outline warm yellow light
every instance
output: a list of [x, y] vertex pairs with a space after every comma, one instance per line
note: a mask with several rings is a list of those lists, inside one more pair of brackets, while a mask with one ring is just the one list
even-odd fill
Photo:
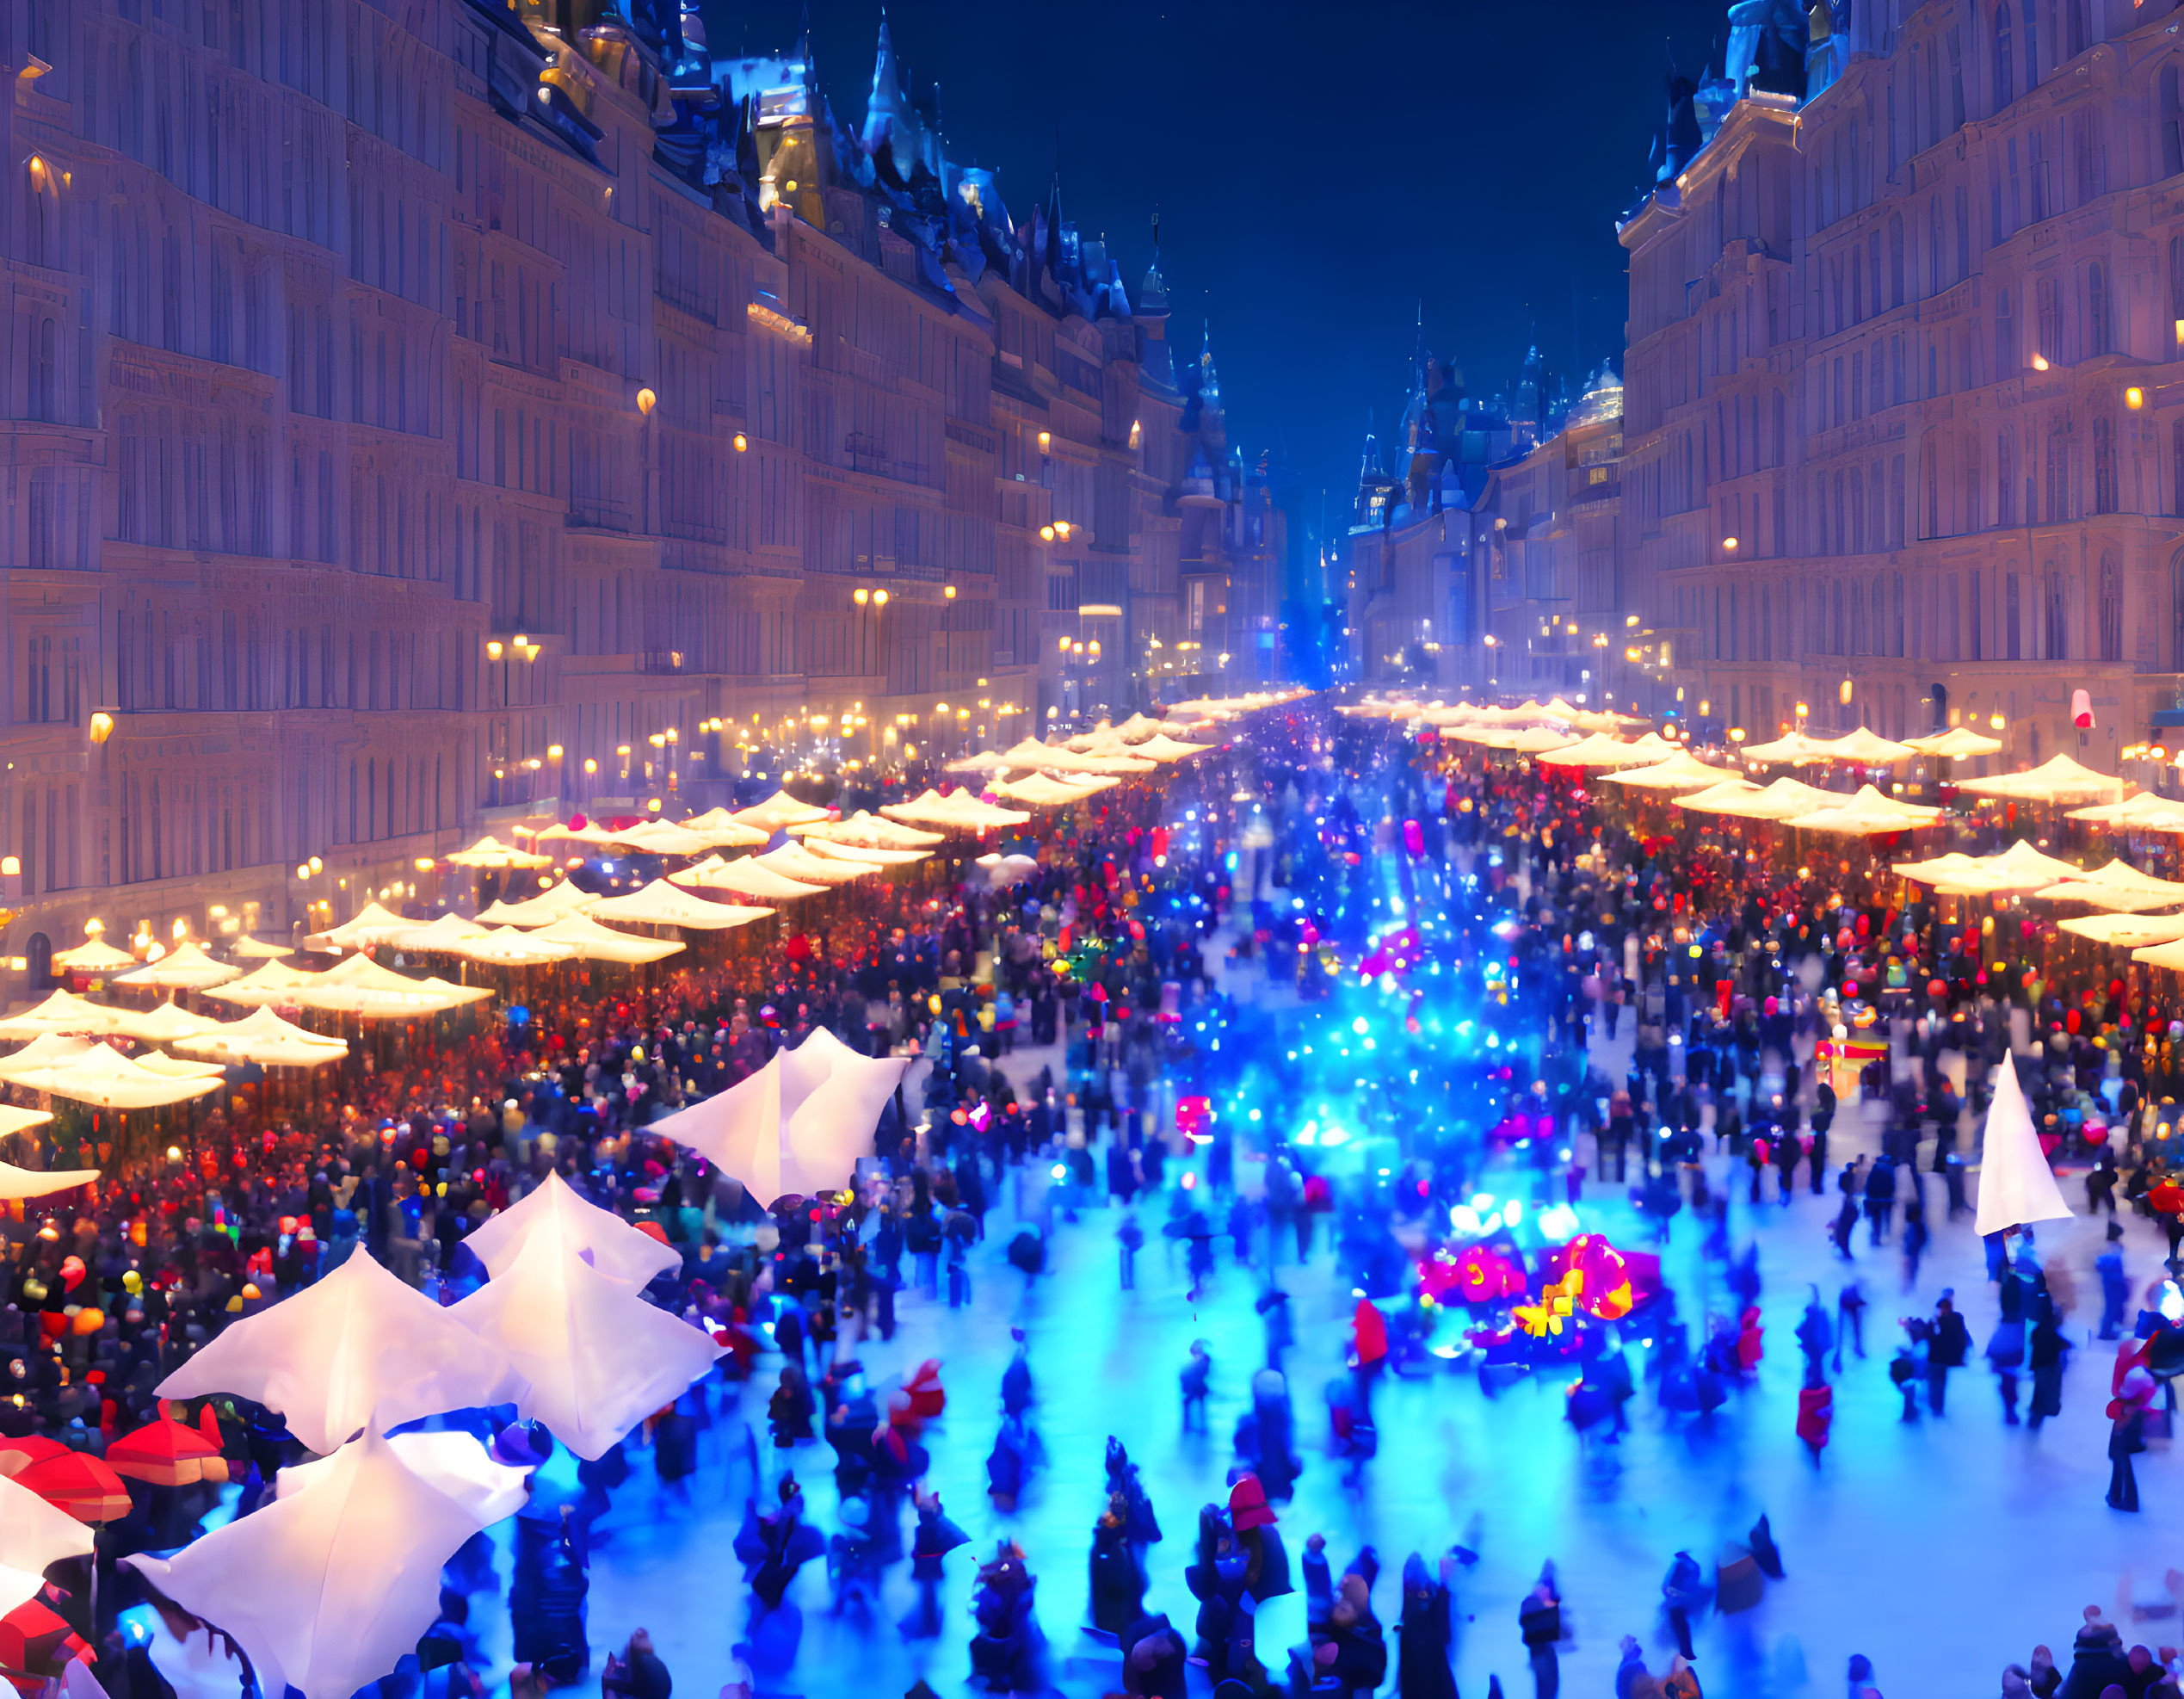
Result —
[[657, 393], [648, 386], [639, 390], [636, 398], [637, 405], [641, 415], [648, 417], [657, 405]]
[[632, 746], [628, 744], [621, 744], [617, 746], [616, 752], [619, 756], [626, 757], [632, 753]]
[[588, 775], [595, 775], [597, 771], [597, 763], [595, 758], [586, 758], [583, 763], [583, 771]]
[[1040, 536], [1043, 541], [1051, 542], [1056, 540], [1057, 534], [1056, 528], [1052, 523], [1040, 527]]
[[180, 941], [187, 938], [188, 935], [188, 923], [186, 917], [177, 917], [173, 923], [171, 928], [171, 935], [176, 940]]
[[299, 881], [307, 880], [310, 875], [310, 868], [305, 864], [299, 864], [295, 870], [295, 876]]
[[883, 588], [873, 591], [873, 604], [877, 607], [884, 607], [889, 600], [889, 592]]
[[435, 867], [435, 860], [430, 857], [419, 857], [415, 859], [415, 868], [419, 872], [429, 871]]
[[1060, 652], [1066, 654], [1070, 650], [1070, 640], [1066, 635], [1058, 639], [1058, 646]]
[[2126, 387], [2125, 393], [2125, 399], [2127, 408], [2133, 410], [2140, 409], [2144, 403], [2144, 392], [2140, 387], [2133, 386]]
[[1040, 448], [1043, 454], [1051, 448], [1051, 432], [1042, 430], [1038, 433], [1037, 440]]
[[1809, 716], [1809, 707], [1805, 701], [1798, 701], [1794, 707], [1794, 713], [1800, 720]]
[[748, 438], [744, 433], [738, 432], [734, 435], [732, 441], [735, 451], [740, 454], [747, 451], [749, 445]]
[[2005, 716], [1998, 712], [1990, 716], [1990, 724], [1991, 729], [1999, 732], [2005, 728]]
[[1853, 701], [1854, 688], [1853, 682], [1846, 677], [1839, 685], [1839, 701], [1846, 706]]
[[104, 711], [98, 711], [91, 715], [89, 724], [89, 730], [91, 739], [96, 744], [103, 744], [111, 735], [114, 724], [112, 716]]
[[1722, 547], [1725, 552], [1734, 553], [1738, 546], [1738, 540], [1734, 536], [1729, 536], [1723, 539]]
[[1054, 528], [1057, 534], [1064, 539], [1070, 535], [1071, 527], [1068, 522], [1057, 519], [1054, 522]]
[[2031, 365], [2035, 371], [2045, 372], [2050, 369], [2050, 363], [2044, 355], [2036, 353], [2032, 357]]
[[853, 593], [853, 600], [857, 606], [861, 607], [867, 605], [870, 599], [870, 592], [867, 588], [858, 587]]
[[1698, 710], [1700, 717], [1703, 718], [1709, 717], [1711, 709], [1710, 701], [1702, 699], [1699, 704]]
[[563, 744], [550, 744], [546, 752], [548, 758], [558, 761], [563, 758], [565, 752]]
[[502, 658], [503, 652], [503, 646], [499, 640], [489, 640], [486, 646], [486, 651], [489, 659], [497, 660]]
[[1732, 727], [1729, 732], [1728, 735], [1731, 742], [1740, 744], [1745, 740], [1746, 733], [1743, 728], [1738, 727]]
[[944, 587], [944, 597], [948, 600], [955, 600], [958, 593], [956, 586], [951, 584]]

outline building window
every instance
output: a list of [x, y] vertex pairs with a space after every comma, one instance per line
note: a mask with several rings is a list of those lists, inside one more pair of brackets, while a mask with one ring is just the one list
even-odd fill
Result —
[[2095, 475], [2095, 513], [2107, 514], [2116, 511], [2116, 484], [2113, 463], [2112, 421], [2104, 417], [2096, 417], [2092, 423], [2092, 434]]
[[2104, 555], [2101, 563], [2099, 583], [2100, 658], [2106, 662], [2123, 659], [2122, 605], [2119, 575], [2113, 558]]
[[1997, 7], [1995, 15], [1993, 87], [1993, 108], [1998, 114], [2010, 104], [2014, 96], [2010, 7], [2006, 3]]

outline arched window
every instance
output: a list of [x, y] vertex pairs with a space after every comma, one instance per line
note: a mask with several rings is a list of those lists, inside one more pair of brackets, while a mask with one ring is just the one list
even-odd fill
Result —
[[2087, 274], [2087, 358], [2109, 352], [2109, 300], [2104, 265], [2098, 260], [2088, 264]]
[[60, 259], [52, 172], [42, 158], [34, 156], [25, 167], [26, 195], [24, 203], [24, 257], [30, 264], [43, 267], [57, 264]]
[[2014, 96], [2012, 52], [2011, 14], [2009, 4], [2004, 3], [1996, 7], [1994, 27], [1993, 110], [1998, 114], [2010, 104]]
[[2099, 568], [2099, 623], [2101, 658], [2105, 661], [2120, 661], [2123, 658], [2123, 615], [2119, 577], [2113, 556], [2103, 554]]
[[2117, 508], [2117, 496], [2113, 442], [2113, 424], [2108, 417], [2097, 416], [2091, 421], [2095, 481], [2095, 512], [2098, 514], [2113, 513]]

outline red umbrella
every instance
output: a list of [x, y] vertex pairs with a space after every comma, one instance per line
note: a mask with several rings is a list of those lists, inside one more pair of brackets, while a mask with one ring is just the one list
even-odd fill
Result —
[[132, 1507], [127, 1487], [117, 1473], [96, 1456], [65, 1449], [32, 1462], [15, 1473], [16, 1482], [79, 1521], [92, 1524], [126, 1517]]
[[68, 1661], [82, 1656], [88, 1663], [92, 1655], [87, 1644], [71, 1631], [66, 1621], [35, 1597], [0, 1618], [0, 1664], [20, 1692], [34, 1693]]
[[69, 1448], [49, 1437], [36, 1434], [11, 1438], [0, 1438], [0, 1474], [13, 1476], [20, 1473], [30, 1465], [57, 1455], [68, 1455]]
[[165, 1486], [176, 1486], [203, 1480], [219, 1483], [227, 1480], [226, 1464], [217, 1443], [207, 1439], [203, 1432], [171, 1418], [163, 1400], [161, 1418], [108, 1445], [104, 1456], [115, 1474]]

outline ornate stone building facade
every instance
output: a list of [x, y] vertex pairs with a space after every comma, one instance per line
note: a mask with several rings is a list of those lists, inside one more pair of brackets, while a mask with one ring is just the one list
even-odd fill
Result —
[[842, 758], [947, 753], [1020, 736], [1050, 716], [1187, 693], [1214, 673], [1252, 683], [1280, 522], [1226, 446], [1212, 365], [1173, 361], [1158, 271], [1129, 292], [1114, 260], [1046, 205], [1012, 220], [989, 173], [955, 166], [882, 40], [862, 130], [837, 121], [803, 47], [771, 59], [713, 60], [693, 15], [639, 0], [0, 0], [8, 313], [0, 368], [7, 434], [0, 658], [7, 726], [0, 844], [22, 911], [0, 947], [31, 970], [97, 917], [114, 933], [249, 924], [283, 933], [316, 903], [338, 916], [503, 812], [706, 789], [830, 744]]
[[[2178, 20], [2170, 0], [1885, 0], [1843, 13], [1811, 48], [1805, 94], [1747, 94], [1621, 227], [1631, 269], [1626, 475], [1632, 583], [1687, 712], [1769, 735], [1806, 707], [1815, 726], [1864, 723], [1891, 737], [1973, 721], [2008, 738], [2003, 762], [2037, 761], [2063, 748], [2107, 769], [2173, 706], [2184, 660], [2184, 173]], [[2098, 725], [2082, 741], [2069, 720], [2075, 689], [2090, 692]]]

